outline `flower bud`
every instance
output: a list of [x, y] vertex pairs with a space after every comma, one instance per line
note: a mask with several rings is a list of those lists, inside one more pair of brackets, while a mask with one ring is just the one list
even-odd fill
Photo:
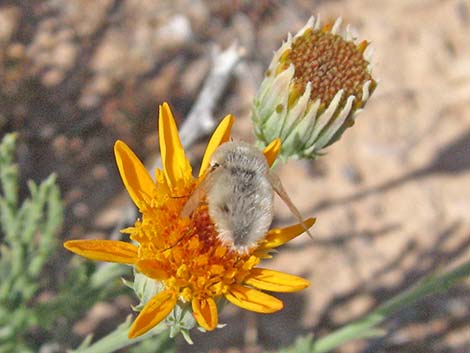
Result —
[[282, 142], [281, 159], [295, 158], [300, 159], [315, 159], [323, 149], [338, 140], [346, 129], [354, 124], [355, 117], [362, 109], [376, 87], [376, 81], [372, 78], [370, 59], [373, 51], [366, 40], [358, 43], [347, 26], [345, 33], [340, 34], [341, 18], [332, 25], [328, 24], [321, 26], [319, 20], [312, 17], [304, 27], [293, 37], [289, 34], [287, 41], [276, 51], [253, 103], [252, 116], [258, 141], [263, 147], [276, 138], [281, 138]]

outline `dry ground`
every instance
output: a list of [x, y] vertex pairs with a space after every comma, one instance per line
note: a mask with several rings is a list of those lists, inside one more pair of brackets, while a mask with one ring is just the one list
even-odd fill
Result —
[[[364, 313], [427, 274], [469, 259], [470, 247], [470, 2], [463, 0], [373, 1], [369, 0], [327, 1], [229, 1], [73, 0], [27, 1], [1, 1], [0, 7], [0, 132], [19, 131], [21, 139], [19, 154], [22, 177], [40, 180], [53, 171], [57, 172], [68, 210], [63, 238], [107, 237], [121, 216], [119, 207], [128, 202], [113, 162], [112, 145], [117, 138], [125, 140], [145, 160], [156, 158], [156, 106], [168, 100], [180, 122], [189, 110], [209, 68], [208, 53], [213, 42], [225, 47], [237, 39], [247, 52], [215, 114], [220, 117], [230, 112], [237, 116], [234, 137], [251, 140], [249, 113], [251, 101], [272, 53], [289, 32], [298, 30], [311, 14], [320, 14], [325, 20], [341, 16], [376, 48], [374, 73], [381, 83], [358, 121], [324, 157], [314, 162], [291, 162], [278, 170], [291, 196], [305, 215], [317, 215], [314, 242], [303, 236], [284, 249], [268, 266], [311, 278], [313, 286], [299, 294], [286, 296], [286, 310], [271, 316], [252, 315], [228, 308], [221, 320], [229, 323], [228, 327], [196, 338], [196, 347], [181, 345], [181, 352], [255, 352], [291, 343], [298, 333], [323, 334]], [[469, 291], [468, 283], [446, 294], [435, 295], [389, 319], [384, 326], [390, 332], [384, 338], [346, 345], [340, 352], [470, 352]], [[280, 202], [275, 221], [277, 225], [293, 222], [289, 213]], [[129, 313], [128, 300], [112, 312]], [[86, 334], [91, 325], [77, 325], [77, 334]], [[200, 158], [201, 146], [194, 147], [193, 160]]]

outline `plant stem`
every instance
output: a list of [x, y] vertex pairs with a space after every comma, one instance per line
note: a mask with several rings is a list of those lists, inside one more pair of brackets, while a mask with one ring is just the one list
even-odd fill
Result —
[[165, 325], [159, 325], [147, 333], [134, 339], [128, 339], [128, 333], [130, 325], [130, 315], [127, 320], [122, 324], [117, 327], [114, 331], [109, 334], [93, 344], [82, 348], [80, 347], [75, 350], [70, 351], [69, 353], [109, 353], [114, 352], [119, 349], [132, 345], [154, 336], [163, 332], [167, 329]]
[[470, 261], [457, 267], [451, 271], [441, 275], [432, 275], [422, 281], [416, 286], [397, 295], [384, 303], [363, 318], [351, 323], [324, 337], [317, 340], [313, 343], [311, 353], [321, 353], [330, 351], [352, 340], [379, 335], [383, 331], [373, 328], [386, 318], [398, 310], [410, 305], [428, 295], [447, 290], [454, 285], [460, 280], [470, 276]]

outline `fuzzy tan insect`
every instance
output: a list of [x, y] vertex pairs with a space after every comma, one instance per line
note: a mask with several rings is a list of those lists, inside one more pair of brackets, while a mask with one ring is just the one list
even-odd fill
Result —
[[264, 155], [255, 147], [244, 142], [227, 142], [218, 147], [212, 156], [209, 170], [206, 176], [190, 196], [181, 213], [182, 217], [189, 217], [202, 201], [206, 198], [208, 204], [209, 214], [215, 224], [221, 241], [237, 252], [245, 253], [265, 236], [273, 220], [274, 191], [278, 194], [308, 233], [311, 236], [301, 217], [300, 213], [290, 199], [283, 187], [279, 178], [271, 171]]

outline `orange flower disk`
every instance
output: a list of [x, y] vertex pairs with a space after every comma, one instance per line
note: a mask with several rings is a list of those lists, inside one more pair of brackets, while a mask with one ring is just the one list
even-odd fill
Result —
[[[241, 254], [230, 249], [220, 241], [213, 222], [209, 216], [207, 205], [201, 204], [190, 218], [181, 218], [180, 213], [188, 197], [205, 175], [212, 154], [219, 145], [229, 140], [233, 118], [230, 114], [220, 123], [210, 140], [205, 153], [198, 178], [193, 178], [191, 165], [186, 157], [179, 138], [175, 121], [168, 105], [164, 103], [159, 110], [159, 138], [163, 170], [156, 170], [155, 183], [142, 163], [124, 142], [117, 141], [114, 148], [118, 168], [127, 191], [143, 216], [131, 227], [123, 230], [137, 245], [122, 241], [104, 240], [73, 240], [65, 242], [64, 246], [70, 251], [90, 259], [133, 265], [137, 271], [152, 279], [162, 283], [164, 289], [147, 302], [130, 328], [129, 337], [133, 338], [143, 334], [165, 319], [178, 303], [190, 303], [194, 317], [199, 326], [207, 330], [214, 330], [218, 323], [217, 300], [222, 297], [242, 308], [261, 313], [271, 313], [282, 309], [283, 303], [278, 299], [261, 291], [294, 292], [306, 288], [310, 283], [303, 278], [276, 271], [256, 267], [262, 258], [270, 257], [269, 251], [305, 232], [301, 224], [281, 229], [271, 229], [263, 240], [245, 254]], [[272, 164], [280, 149], [280, 140], [276, 140], [263, 150], [268, 162]], [[309, 227], [313, 225], [315, 219], [311, 218], [304, 222]]]

